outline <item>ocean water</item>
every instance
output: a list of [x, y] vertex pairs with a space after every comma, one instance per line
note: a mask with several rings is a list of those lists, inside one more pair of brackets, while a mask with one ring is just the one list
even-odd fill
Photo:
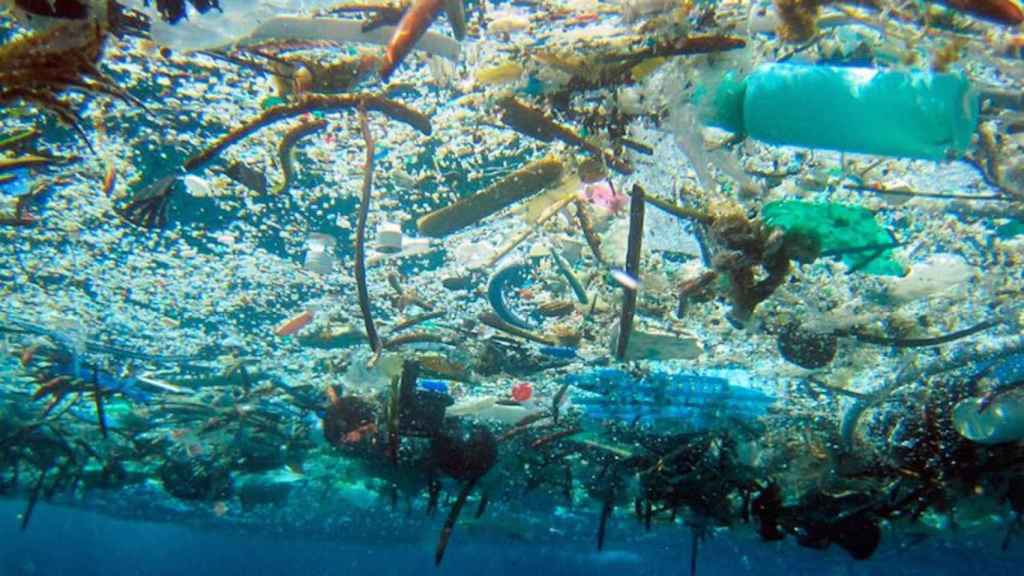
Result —
[[1024, 339], [1021, 335], [1024, 246], [1019, 27], [1024, 13], [1013, 0], [957, 3], [599, 0], [500, 1], [416, 0], [409, 8], [316, 0], [10, 2], [0, 7], [0, 575], [350, 574], [746, 574], [883, 575], [1012, 574], [1024, 560]]

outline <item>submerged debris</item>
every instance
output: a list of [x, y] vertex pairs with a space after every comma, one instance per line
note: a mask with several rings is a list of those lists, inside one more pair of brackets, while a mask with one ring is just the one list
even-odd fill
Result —
[[[26, 2], [8, 2], [0, 58], [0, 277], [0, 495], [23, 499], [22, 529], [52, 512], [39, 501], [156, 521], [375, 544], [437, 536], [434, 562], [457, 552], [451, 538], [510, 538], [587, 571], [651, 571], [633, 546], [662, 551], [692, 574], [711, 558], [699, 545], [723, 537], [738, 551], [757, 544], [730, 536], [749, 524], [787, 571], [793, 546], [902, 563], [909, 544], [969, 555], [985, 570], [997, 539], [1012, 557], [1021, 530], [1024, 417], [1023, 307], [1024, 149], [1019, 38], [1001, 26], [1022, 20], [1014, 2], [867, 4], [782, 0], [773, 2], [465, 3], [459, 0], [343, 4], [326, 0]], [[79, 137], [95, 147], [97, 159], [74, 156]], [[50, 112], [27, 115], [17, 101]]]
[[562, 163], [553, 158], [545, 158], [531, 163], [510, 174], [477, 194], [462, 199], [450, 205], [420, 217], [417, 221], [417, 228], [421, 234], [433, 237], [442, 237], [470, 226], [512, 204], [531, 196], [556, 183], [562, 174]]
[[74, 129], [92, 150], [92, 139], [87, 135], [77, 112], [60, 94], [70, 90], [115, 97], [129, 105], [141, 107], [141, 103], [100, 70], [98, 66], [103, 51], [104, 31], [99, 23], [84, 21], [63, 24], [42, 32], [24, 35], [0, 47], [0, 106], [21, 101], [51, 112], [63, 123]]

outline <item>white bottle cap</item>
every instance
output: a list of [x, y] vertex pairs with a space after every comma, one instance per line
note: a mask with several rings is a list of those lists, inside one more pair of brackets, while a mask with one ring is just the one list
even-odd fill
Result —
[[403, 237], [400, 225], [396, 223], [384, 222], [378, 227], [377, 244], [377, 250], [383, 253], [396, 253], [402, 251], [402, 245]]

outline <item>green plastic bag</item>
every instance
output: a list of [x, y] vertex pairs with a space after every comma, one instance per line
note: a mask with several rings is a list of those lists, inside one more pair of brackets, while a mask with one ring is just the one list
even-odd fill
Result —
[[902, 266], [894, 260], [892, 247], [895, 243], [892, 234], [878, 223], [871, 212], [861, 207], [834, 203], [810, 203], [799, 201], [780, 201], [767, 204], [762, 208], [762, 217], [768, 226], [780, 228], [787, 232], [799, 233], [813, 238], [819, 242], [822, 255], [839, 257], [853, 271], [859, 271], [871, 274], [902, 276], [905, 272]]

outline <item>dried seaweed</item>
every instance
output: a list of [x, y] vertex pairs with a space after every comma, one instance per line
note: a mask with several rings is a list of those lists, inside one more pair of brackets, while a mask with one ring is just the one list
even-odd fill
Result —
[[30, 494], [26, 508], [22, 515], [20, 529], [23, 533], [28, 528], [34, 509], [39, 497], [49, 468], [40, 468], [39, 477]]
[[170, 175], [156, 181], [139, 192], [123, 207], [115, 209], [115, 213], [128, 222], [139, 227], [151, 229], [163, 228], [167, 222], [167, 208], [174, 190], [174, 186], [178, 179], [178, 175]]
[[563, 173], [562, 163], [555, 158], [544, 158], [532, 162], [516, 170], [483, 190], [449, 205], [424, 215], [417, 220], [417, 229], [421, 234], [432, 237], [443, 237], [472, 225], [514, 203], [536, 194], [557, 182]]
[[30, 143], [42, 134], [35, 128], [31, 128], [0, 139], [0, 151], [12, 150], [22, 147], [26, 144]]
[[610, 490], [609, 493], [602, 501], [602, 507], [599, 519], [599, 521], [596, 544], [599, 552], [603, 550], [605, 539], [607, 522], [611, 515], [614, 508], [614, 500]]
[[94, 382], [93, 387], [93, 397], [96, 410], [98, 423], [101, 434], [105, 440], [108, 436], [108, 432], [103, 397], [103, 393], [98, 382]]
[[450, 538], [462, 509], [467, 501], [469, 495], [479, 481], [479, 477], [474, 477], [465, 482], [444, 523], [435, 552], [435, 565], [440, 566], [444, 556]]
[[579, 135], [574, 131], [559, 124], [550, 118], [540, 109], [530, 106], [511, 96], [507, 96], [498, 100], [497, 105], [501, 112], [501, 120], [507, 126], [520, 133], [545, 142], [550, 142], [557, 139], [569, 145], [580, 148], [601, 159], [610, 167], [621, 174], [628, 175], [633, 173], [633, 168], [626, 160], [618, 157], [611, 151], [602, 149]]
[[0, 173], [7, 171], [16, 170], [22, 168], [33, 168], [48, 165], [55, 162], [54, 158], [40, 156], [31, 154], [12, 158], [0, 158]]
[[986, 320], [970, 327], [937, 337], [921, 338], [887, 338], [864, 333], [856, 332], [849, 334], [860, 342], [885, 346], [891, 346], [895, 348], [912, 348], [937, 346], [953, 342], [990, 329], [1003, 323], [997, 320]]
[[390, 328], [390, 333], [394, 334], [422, 323], [442, 317], [446, 314], [444, 311], [439, 310], [437, 311], [433, 311], [407, 318], [394, 324]]
[[46, 31], [21, 37], [0, 47], [0, 106], [20, 100], [47, 110], [76, 132], [93, 152], [92, 145], [82, 126], [80, 117], [70, 104], [58, 96], [66, 90], [73, 90], [120, 99], [129, 105], [143, 108], [142, 103], [120, 87], [96, 67], [102, 55], [104, 33], [99, 23], [83, 22], [69, 22]]
[[434, 333], [421, 331], [397, 336], [390, 338], [382, 343], [382, 349], [390, 349], [408, 344], [419, 343], [440, 343], [445, 344], [450, 342], [444, 336]]

